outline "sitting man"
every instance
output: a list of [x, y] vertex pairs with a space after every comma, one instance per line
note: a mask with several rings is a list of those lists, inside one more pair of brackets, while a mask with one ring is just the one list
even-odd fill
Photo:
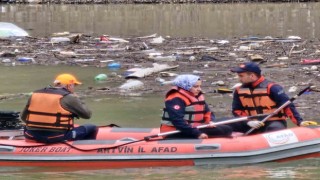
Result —
[[94, 139], [97, 132], [97, 127], [94, 125], [88, 124], [76, 127], [74, 127], [74, 117], [88, 119], [91, 117], [91, 112], [79, 98], [79, 97], [74, 94], [74, 87], [81, 84], [72, 74], [60, 74], [55, 78], [53, 85], [33, 92], [32, 96], [29, 98], [28, 102], [21, 115], [21, 119], [26, 123], [24, 135], [27, 139], [45, 143], [54, 143], [69, 140]]
[[[259, 114], [268, 114], [274, 111], [289, 100], [289, 98], [286, 94], [281, 86], [275, 83], [271, 82], [261, 75], [261, 69], [256, 63], [252, 62], [248, 62], [243, 64], [230, 70], [238, 74], [239, 81], [243, 84], [235, 90], [233, 95], [232, 112], [236, 117], [241, 116], [253, 116]], [[235, 123], [231, 124], [234, 131], [241, 132], [245, 133], [252, 128], [256, 129], [255, 132], [266, 132], [284, 129], [288, 126], [287, 125], [286, 118], [289, 117], [293, 123], [299, 126], [301, 125], [304, 126], [309, 122], [303, 120], [293, 104], [291, 103], [286, 107], [279, 112], [276, 116], [271, 117], [264, 123], [257, 120], [251, 120], [253, 121]]]

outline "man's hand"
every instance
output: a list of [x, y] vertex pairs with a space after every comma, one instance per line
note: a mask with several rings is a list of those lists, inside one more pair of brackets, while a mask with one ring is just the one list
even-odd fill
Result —
[[208, 135], [204, 133], [201, 133], [198, 138], [199, 139], [207, 139], [208, 137]]
[[260, 121], [256, 120], [254, 120], [247, 122], [247, 125], [251, 127], [251, 128], [258, 129], [262, 127], [263, 125], [264, 127], [264, 123]]
[[208, 125], [209, 128], [213, 128], [216, 127], [215, 124], [211, 121]]

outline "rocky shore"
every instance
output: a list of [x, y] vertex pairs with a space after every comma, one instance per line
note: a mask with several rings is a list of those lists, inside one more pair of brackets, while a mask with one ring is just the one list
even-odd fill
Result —
[[0, 0], [1, 3], [19, 3], [26, 4], [24, 3], [43, 4], [49, 4], [47, 3], [54, 4], [171, 4], [192, 3], [286, 3], [291, 2], [289, 3], [296, 2], [319, 2], [319, 0]]
[[1, 48], [0, 57], [1, 64], [7, 66], [30, 65], [59, 65], [87, 67], [92, 66], [104, 68], [121, 68], [107, 75], [107, 79], [96, 77], [96, 80], [108, 80], [107, 87], [90, 87], [81, 94], [85, 96], [92, 96], [104, 94], [135, 95], [164, 93], [168, 88], [164, 85], [174, 78], [176, 74], [191, 73], [199, 75], [203, 80], [203, 90], [208, 93], [215, 93], [220, 96], [231, 96], [231, 88], [238, 82], [236, 74], [229, 72], [230, 68], [247, 61], [254, 61], [260, 64], [264, 75], [269, 79], [282, 85], [291, 96], [295, 95], [302, 89], [312, 83], [315, 87], [315, 92], [310, 93], [297, 100], [297, 106], [316, 117], [320, 115], [320, 111], [315, 111], [319, 103], [320, 74], [319, 70], [320, 43], [319, 39], [302, 39], [296, 36], [286, 37], [246, 37], [227, 39], [213, 39], [197, 37], [179, 38], [163, 37], [155, 34], [143, 37], [111, 37], [106, 35], [98, 37], [84, 34], [71, 34], [67, 32], [53, 34], [49, 37], [0, 38], [0, 44]]

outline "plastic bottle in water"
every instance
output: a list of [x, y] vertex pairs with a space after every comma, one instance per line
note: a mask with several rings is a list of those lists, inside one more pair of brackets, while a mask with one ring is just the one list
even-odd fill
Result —
[[97, 81], [105, 81], [107, 79], [107, 75], [105, 74], [98, 74], [97, 77], [96, 75], [94, 79]]
[[22, 63], [34, 62], [36, 61], [32, 58], [28, 57], [20, 57], [16, 60]]
[[116, 62], [115, 62], [108, 64], [108, 68], [112, 70], [116, 70], [121, 68], [121, 64]]

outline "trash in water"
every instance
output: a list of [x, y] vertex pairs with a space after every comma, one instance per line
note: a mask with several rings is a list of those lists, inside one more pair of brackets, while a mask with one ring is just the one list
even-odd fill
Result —
[[77, 54], [75, 52], [71, 51], [60, 51], [59, 54], [72, 57], [76, 57]]
[[151, 74], [163, 71], [170, 69], [173, 69], [178, 67], [178, 65], [174, 66], [170, 66], [166, 64], [161, 64], [153, 63], [153, 67], [149, 68], [140, 68], [138, 69], [134, 72], [126, 76], [127, 79], [132, 78], [141, 78], [151, 75]]
[[166, 40], [161, 36], [160, 36], [156, 38], [154, 38], [149, 42], [152, 44], [160, 44], [164, 42], [162, 41]]
[[124, 72], [124, 76], [128, 76], [133, 73], [135, 73], [135, 72], [140, 70], [143, 68], [133, 68], [129, 69]]
[[256, 43], [250, 43], [249, 46], [250, 49], [256, 49], [260, 47], [261, 45], [259, 43], [255, 42]]
[[53, 33], [52, 36], [65, 36], [70, 35], [70, 32], [64, 31], [66, 32], [61, 32]]
[[262, 61], [264, 60], [262, 56], [258, 54], [255, 54], [250, 56], [251, 61], [257, 62]]
[[144, 87], [144, 83], [138, 80], [137, 80], [130, 79], [125, 82], [127, 83], [125, 83], [119, 87], [122, 91], [128, 91], [142, 89]]
[[237, 49], [234, 50], [236, 51], [250, 51], [250, 47], [248, 46], [241, 46]]
[[196, 60], [195, 56], [190, 56], [189, 59], [189, 61], [193, 61]]
[[166, 61], [170, 62], [171, 61], [176, 61], [176, 56], [171, 55], [169, 56], [156, 56], [151, 58], [154, 59], [156, 61]]
[[318, 67], [316, 66], [311, 66], [310, 69], [312, 71], [317, 71], [318, 69]]
[[232, 89], [224, 88], [219, 88], [212, 91], [209, 91], [209, 93], [219, 93], [223, 94], [228, 93], [233, 93], [233, 90]]
[[290, 58], [286, 57], [279, 57], [276, 59], [281, 60], [288, 60]]
[[161, 72], [159, 73], [161, 77], [173, 77], [179, 75], [175, 73], [165, 72]]
[[289, 88], [288, 92], [296, 92], [298, 88], [295, 86], [293, 86]]
[[173, 85], [173, 82], [175, 81], [165, 81], [160, 83], [161, 86], [166, 85]]
[[128, 43], [130, 42], [126, 40], [121, 38], [109, 37], [108, 39], [111, 41], [113, 41], [121, 43]]
[[107, 75], [105, 74], [98, 74], [97, 77], [96, 75], [94, 79], [97, 81], [105, 81], [107, 79]]
[[218, 81], [210, 83], [213, 85], [217, 85], [220, 86], [225, 85], [225, 82], [221, 80]]
[[22, 63], [33, 62], [34, 64], [35, 60], [33, 58], [25, 57], [21, 57], [17, 58], [17, 62], [18, 61]]
[[287, 40], [288, 39], [290, 39], [301, 40], [301, 37], [297, 36], [288, 36]]
[[157, 82], [158, 82], [162, 83], [165, 82], [165, 79], [158, 77], [154, 80]]
[[219, 59], [215, 58], [215, 57], [207, 55], [203, 55], [200, 60], [203, 61], [219, 61]]
[[11, 60], [9, 59], [4, 59], [0, 61], [3, 63], [11, 63]]
[[303, 59], [303, 61], [302, 59], [300, 63], [303, 64], [310, 64], [311, 65], [320, 64], [320, 59]]
[[66, 37], [52, 37], [50, 40], [51, 43], [57, 43], [70, 42], [70, 38]]
[[202, 71], [195, 70], [191, 73], [196, 74], [204, 74], [204, 72]]
[[26, 31], [19, 27], [14, 24], [5, 22], [0, 22], [0, 37], [13, 37], [18, 36], [16, 37], [25, 36], [29, 36], [29, 35]]
[[208, 48], [203, 51], [209, 52], [218, 51], [220, 49], [217, 47], [210, 47], [212, 48]]
[[220, 44], [228, 44], [230, 42], [227, 40], [218, 40], [217, 43]]
[[136, 38], [140, 39], [145, 39], [150, 38], [154, 38], [158, 35], [156, 33], [154, 34], [146, 36], [138, 37]]
[[121, 68], [121, 67], [120, 63], [114, 62], [109, 64], [108, 63], [108, 68], [111, 70], [117, 70]]
[[13, 52], [0, 52], [0, 57], [16, 57], [16, 52], [15, 51]]
[[154, 58], [158, 56], [161, 56], [163, 54], [159, 52], [151, 52], [149, 53], [148, 54], [148, 58]]
[[100, 36], [100, 41], [103, 42], [108, 42], [109, 40], [107, 36]]

